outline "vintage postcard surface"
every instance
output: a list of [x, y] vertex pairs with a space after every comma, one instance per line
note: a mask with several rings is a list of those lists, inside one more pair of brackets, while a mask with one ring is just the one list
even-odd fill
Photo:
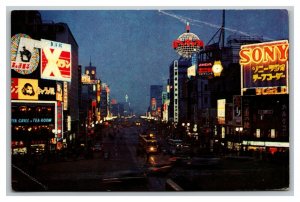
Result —
[[131, 192], [246, 191], [290, 191], [290, 142], [289, 69], [294, 67], [289, 63], [289, 11], [284, 9], [198, 9], [175, 10], [160, 9], [100, 10], [13, 10], [9, 13], [10, 25], [11, 113], [10, 155], [11, 159], [11, 192], [83, 192], [87, 191], [102, 192]]

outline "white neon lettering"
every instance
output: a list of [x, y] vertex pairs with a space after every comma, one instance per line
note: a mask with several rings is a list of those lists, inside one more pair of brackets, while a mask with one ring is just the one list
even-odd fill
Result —
[[54, 49], [53, 53], [51, 53], [50, 49], [43, 49], [45, 55], [48, 60], [48, 62], [43, 72], [44, 77], [45, 76], [49, 76], [49, 78], [52, 72], [54, 76], [52, 77], [58, 77], [62, 78], [61, 73], [56, 63], [59, 59], [60, 55], [62, 51], [58, 49]]

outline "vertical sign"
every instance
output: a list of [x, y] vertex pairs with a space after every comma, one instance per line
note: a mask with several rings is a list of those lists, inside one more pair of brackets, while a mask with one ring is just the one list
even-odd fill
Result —
[[242, 111], [241, 96], [237, 95], [236, 95], [234, 96], [233, 97], [233, 120], [235, 125], [241, 125], [242, 123]]
[[178, 86], [178, 62], [176, 59], [174, 62], [174, 87], [173, 85], [174, 93], [174, 122], [177, 123], [178, 123], [179, 119], [179, 102], [178, 98], [179, 100], [178, 91], [179, 93]]
[[221, 99], [217, 100], [217, 113], [218, 123], [221, 124], [225, 124], [225, 111], [226, 99]]
[[280, 135], [285, 136], [288, 132], [288, 106], [285, 104], [284, 103], [281, 107], [281, 132], [282, 134]]
[[64, 106], [64, 110], [68, 110], [68, 84], [69, 83], [65, 82], [63, 84], [63, 98]]
[[62, 102], [58, 101], [57, 104], [57, 132], [56, 130], [57, 134], [57, 141], [60, 142], [61, 142], [63, 138], [62, 133], [63, 135], [63, 117]]
[[249, 100], [250, 98], [243, 97], [243, 102], [242, 113], [243, 121], [242, 119], [243, 124], [243, 128], [249, 129], [250, 127], [250, 100]]
[[63, 101], [63, 93], [62, 84], [57, 82], [56, 85], [56, 100], [59, 101]]

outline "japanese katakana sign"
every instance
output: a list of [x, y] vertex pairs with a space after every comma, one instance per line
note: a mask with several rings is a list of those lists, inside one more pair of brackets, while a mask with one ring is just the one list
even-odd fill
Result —
[[[285, 91], [271, 91], [275, 94], [284, 94], [288, 93], [288, 54], [289, 45], [287, 39], [282, 41], [275, 41], [263, 43], [254, 44], [246, 45], [241, 46], [240, 55], [240, 64], [242, 68], [243, 84], [242, 89], [246, 89], [253, 88], [255, 89], [275, 87], [284, 87]], [[261, 95], [263, 91], [259, 91]], [[270, 94], [270, 91], [267, 92]]]
[[55, 100], [56, 98], [56, 94], [57, 88], [56, 90], [55, 82], [44, 82], [40, 80], [34, 79], [33, 79], [12, 78], [11, 81], [11, 99], [14, 100]]

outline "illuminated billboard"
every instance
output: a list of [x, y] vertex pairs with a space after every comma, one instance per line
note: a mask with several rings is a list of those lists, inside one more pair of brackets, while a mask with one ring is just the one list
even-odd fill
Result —
[[72, 45], [59, 42], [46, 40], [42, 39], [41, 42], [41, 78], [46, 79], [64, 81], [70, 82], [71, 80], [71, 72], [72, 67], [71, 60], [71, 46]]
[[68, 110], [68, 83], [67, 82], [63, 82], [63, 99], [64, 104], [63, 107], [64, 105], [63, 109], [65, 110]]
[[82, 74], [81, 79], [81, 83], [85, 85], [90, 85], [99, 83], [98, 82], [98, 80], [92, 80], [90, 76], [91, 75], [86, 74]]
[[234, 95], [233, 98], [233, 120], [235, 125], [241, 125], [242, 123], [242, 100], [240, 95]]
[[221, 124], [225, 124], [225, 111], [226, 99], [221, 99], [217, 100], [217, 113], [218, 123]]
[[35, 79], [11, 78], [11, 99], [14, 100], [56, 100], [57, 92], [57, 87], [55, 82], [52, 82]]
[[212, 68], [213, 64], [211, 62], [208, 62], [204, 63], [200, 63], [198, 66], [198, 75], [202, 77], [210, 77], [212, 78], [214, 74], [212, 70]]
[[38, 49], [39, 45], [39, 41], [31, 39], [31, 37], [25, 34], [15, 34], [11, 39], [11, 49], [10, 53], [11, 61], [11, 69], [12, 69], [21, 74], [25, 75], [30, 74], [34, 71], [35, 71], [39, 63], [39, 51]]
[[56, 123], [55, 110], [56, 105], [54, 102], [36, 101], [25, 101], [27, 102], [21, 101], [12, 101], [12, 105], [11, 109], [13, 113], [11, 113], [11, 122], [12, 126], [31, 126], [34, 128], [35, 126], [48, 125], [52, 125], [55, 127]]
[[189, 79], [191, 76], [196, 76], [196, 67], [197, 66], [193, 65], [187, 69], [187, 75]]
[[248, 89], [255, 89], [257, 95], [274, 94], [288, 94], [288, 53], [289, 45], [287, 40], [283, 40], [281, 41], [275, 41], [263, 43], [245, 45], [241, 46], [241, 49], [239, 53], [240, 57], [240, 63], [242, 70], [242, 93]]

